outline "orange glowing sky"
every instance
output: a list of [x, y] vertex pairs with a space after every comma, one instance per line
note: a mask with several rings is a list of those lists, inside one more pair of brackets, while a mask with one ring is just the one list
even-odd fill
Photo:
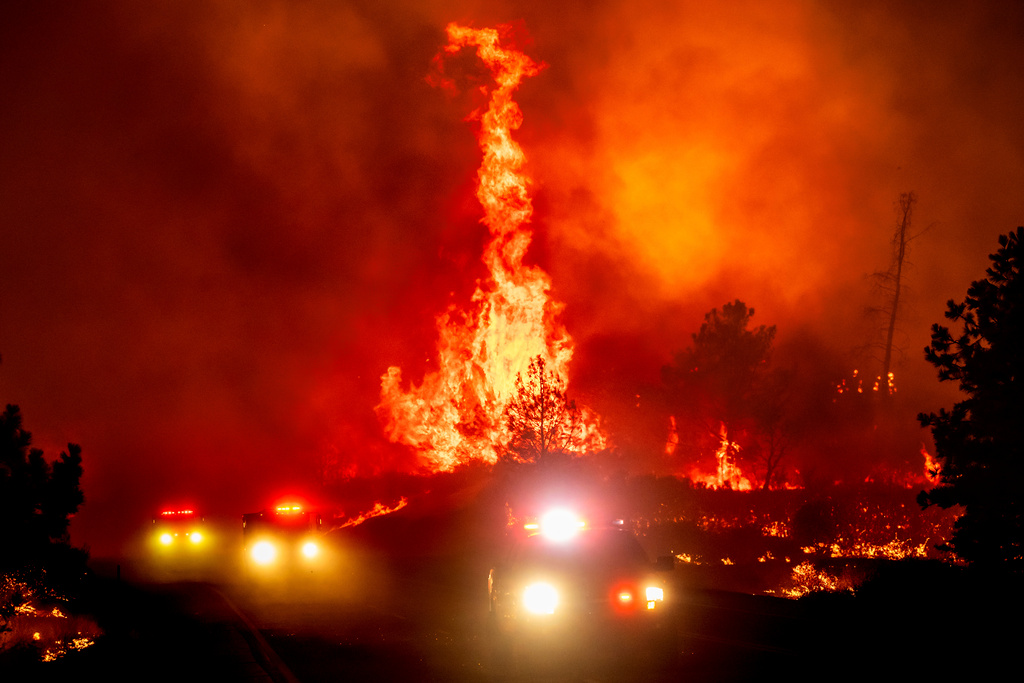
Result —
[[981, 277], [998, 235], [1024, 223], [1024, 10], [1019, 3], [658, 2], [610, 0], [592, 3], [510, 2], [135, 2], [113, 0], [86, 7], [15, 1], [0, 29], [0, 231], [0, 399], [21, 405], [27, 427], [52, 458], [67, 440], [84, 446], [86, 504], [76, 529], [94, 543], [123, 504], [146, 519], [157, 498], [191, 498], [233, 513], [259, 508], [278, 482], [304, 482], [321, 464], [341, 470], [402, 469], [412, 462], [408, 452], [383, 440], [373, 410], [383, 369], [398, 364], [412, 377], [430, 370], [435, 341], [434, 316], [473, 293], [486, 233], [473, 192], [479, 155], [468, 113], [477, 103], [471, 90], [451, 96], [427, 83], [450, 20], [482, 27], [515, 21], [522, 50], [548, 67], [516, 93], [525, 120], [518, 134], [533, 180], [535, 238], [528, 259], [546, 269], [577, 347], [572, 384], [612, 411], [617, 397], [653, 380], [712, 308], [738, 297], [756, 309], [755, 323], [778, 325], [780, 353], [805, 353], [843, 368], [866, 334], [863, 310], [870, 302], [870, 274], [886, 267], [898, 194], [916, 191], [915, 229], [927, 230], [913, 243], [899, 371], [916, 403], [907, 410], [931, 410], [950, 400], [920, 353], [948, 298], [962, 298], [970, 281]]

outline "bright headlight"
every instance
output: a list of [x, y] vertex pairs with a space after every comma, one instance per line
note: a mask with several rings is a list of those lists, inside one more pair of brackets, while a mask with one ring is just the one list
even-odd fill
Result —
[[302, 545], [301, 551], [304, 556], [309, 559], [315, 558], [319, 554], [320, 550], [318, 545], [312, 541], [308, 541]]
[[557, 590], [550, 584], [541, 582], [528, 585], [525, 589], [523, 595], [523, 606], [529, 612], [535, 614], [553, 614], [558, 604], [559, 600]]
[[169, 545], [172, 543], [173, 539], [172, 535], [169, 533], [162, 533], [159, 538], [161, 544], [165, 545]]
[[566, 541], [574, 537], [579, 531], [585, 527], [585, 522], [572, 512], [564, 509], [556, 509], [545, 514], [540, 521], [539, 527], [542, 534], [550, 540], [558, 542]]
[[190, 533], [189, 538], [194, 545], [199, 543], [204, 539], [201, 533], [197, 531]]
[[647, 601], [660, 601], [664, 599], [664, 592], [661, 587], [653, 586], [647, 586], [645, 592]]
[[257, 564], [266, 565], [274, 562], [277, 556], [277, 549], [270, 541], [260, 541], [253, 546], [251, 552], [251, 557]]

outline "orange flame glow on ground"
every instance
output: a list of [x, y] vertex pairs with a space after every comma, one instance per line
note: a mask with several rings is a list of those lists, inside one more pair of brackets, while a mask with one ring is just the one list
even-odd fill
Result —
[[49, 588], [34, 585], [15, 574], [0, 575], [0, 604], [12, 609], [6, 620], [1, 620], [0, 651], [23, 649], [36, 650], [42, 662], [54, 662], [72, 651], [82, 650], [93, 645], [104, 632], [90, 616], [70, 615], [60, 608], [59, 604], [67, 605], [67, 599]]
[[450, 55], [471, 46], [494, 78], [487, 111], [482, 114], [478, 136], [483, 155], [477, 193], [491, 237], [482, 256], [490, 277], [478, 283], [469, 312], [452, 307], [438, 317], [438, 369], [424, 377], [421, 385], [403, 389], [401, 368], [392, 365], [382, 377], [381, 402], [376, 408], [390, 440], [416, 448], [423, 464], [435, 471], [447, 471], [472, 460], [495, 463], [500, 445], [509, 441], [503, 412], [515, 388], [516, 376], [525, 375], [531, 359], [539, 355], [565, 387], [574, 342], [557, 319], [564, 305], [549, 298], [550, 278], [542, 269], [522, 264], [533, 234], [528, 226], [533, 208], [527, 190], [530, 180], [524, 171], [525, 155], [510, 134], [522, 124], [521, 110], [511, 97], [523, 79], [536, 74], [544, 67], [521, 52], [501, 46], [498, 29], [474, 29], [451, 24], [447, 28], [449, 43], [443, 50]]

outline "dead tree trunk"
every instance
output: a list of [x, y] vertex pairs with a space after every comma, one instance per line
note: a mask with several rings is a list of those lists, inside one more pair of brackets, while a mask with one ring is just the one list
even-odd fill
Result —
[[888, 381], [891, 370], [893, 343], [897, 320], [897, 315], [901, 291], [901, 281], [904, 262], [907, 250], [908, 232], [911, 222], [912, 207], [916, 200], [916, 195], [912, 192], [901, 194], [898, 201], [898, 222], [896, 231], [893, 238], [894, 254], [894, 261], [892, 274], [892, 295], [889, 320], [886, 337], [882, 374], [882, 381]]

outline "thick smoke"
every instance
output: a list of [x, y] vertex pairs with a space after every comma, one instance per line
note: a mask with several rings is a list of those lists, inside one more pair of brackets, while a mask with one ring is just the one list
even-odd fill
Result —
[[187, 499], [229, 517], [261, 507], [282, 489], [345, 474], [411, 469], [412, 455], [385, 441], [373, 410], [383, 369], [399, 364], [411, 379], [433, 367], [436, 314], [468, 298], [482, 272], [478, 257], [486, 235], [473, 192], [478, 155], [465, 95], [451, 99], [426, 81], [449, 20], [481, 26], [514, 21], [525, 52], [549, 66], [518, 93], [525, 121], [518, 133], [534, 178], [536, 234], [530, 258], [548, 271], [577, 347], [571, 389], [607, 415], [610, 425], [630, 425], [671, 352], [686, 346], [707, 311], [737, 297], [756, 309], [755, 323], [779, 326], [778, 362], [800, 363], [808, 393], [867, 362], [854, 351], [870, 336], [871, 274], [887, 267], [898, 194], [916, 191], [915, 231], [898, 374], [910, 442], [920, 438], [911, 415], [950, 402], [920, 353], [948, 298], [959, 298], [984, 269], [998, 235], [1024, 222], [1023, 16], [1018, 2], [958, 6], [882, 3], [673, 3], [604, 1], [575, 10], [570, 3], [267, 2], [13, 4], [0, 27], [0, 81], [6, 98], [0, 121], [0, 293], [0, 387], [5, 401], [19, 404], [37, 443], [53, 455], [69, 440], [84, 445], [86, 505], [73, 530], [94, 544], [133, 528], [166, 501]]

